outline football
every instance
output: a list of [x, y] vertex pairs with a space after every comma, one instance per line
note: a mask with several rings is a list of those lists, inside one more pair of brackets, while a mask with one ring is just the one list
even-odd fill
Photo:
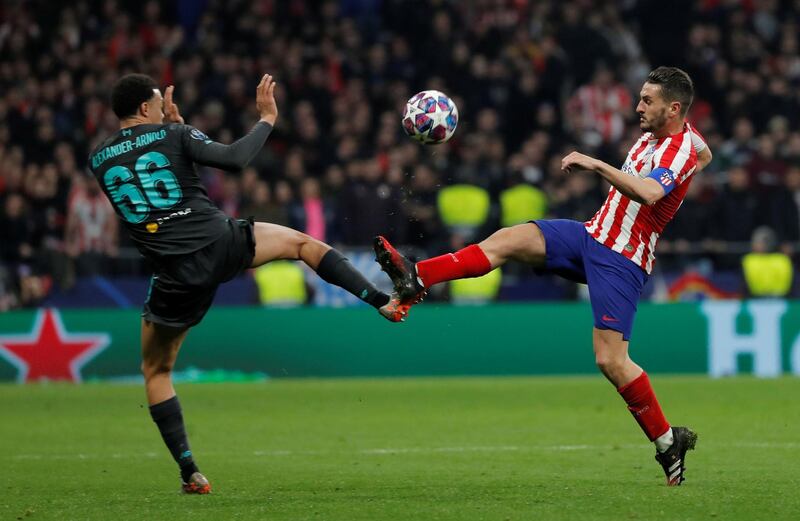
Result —
[[442, 92], [434, 90], [428, 90], [417, 93], [406, 102], [402, 120], [402, 126], [407, 135], [424, 144], [440, 144], [449, 140], [454, 133], [458, 123], [458, 111], [454, 102]]

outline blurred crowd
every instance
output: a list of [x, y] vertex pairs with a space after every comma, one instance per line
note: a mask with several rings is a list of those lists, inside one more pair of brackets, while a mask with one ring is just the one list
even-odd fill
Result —
[[[133, 71], [151, 74], [163, 87], [174, 83], [176, 100], [187, 122], [226, 144], [244, 134], [256, 119], [254, 89], [262, 72], [276, 76], [280, 121], [264, 149], [244, 172], [199, 169], [211, 197], [225, 213], [292, 226], [328, 242], [346, 247], [366, 247], [378, 232], [427, 256], [460, 247], [509, 222], [504, 218], [503, 197], [516, 187], [527, 186], [540, 202], [527, 217], [591, 218], [609, 189], [591, 174], [563, 175], [559, 160], [574, 148], [618, 165], [640, 132], [633, 108], [648, 71], [659, 65], [679, 65], [695, 80], [696, 98], [689, 117], [713, 149], [714, 162], [694, 180], [686, 201], [660, 243], [661, 267], [682, 269], [702, 259], [718, 269], [734, 268], [757, 228], [768, 227], [775, 237], [774, 247], [791, 256], [800, 236], [800, 49], [800, 0], [553, 0], [530, 2], [519, 0], [178, 0], [174, 2], [103, 0], [61, 2], [5, 0], [0, 9], [0, 309], [37, 303], [53, 285], [68, 286], [76, 276], [144, 271], [107, 201], [85, 169], [88, 150], [119, 127], [108, 105], [109, 88], [119, 76]], [[424, 147], [405, 138], [399, 120], [407, 98], [423, 89], [437, 89], [452, 95], [462, 116], [454, 138], [445, 145]], [[477, 186], [490, 203], [479, 222], [461, 223], [442, 206], [440, 193], [449, 186]]]

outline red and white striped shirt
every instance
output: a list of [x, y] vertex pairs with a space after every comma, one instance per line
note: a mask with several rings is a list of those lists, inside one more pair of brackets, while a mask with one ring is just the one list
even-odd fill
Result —
[[621, 170], [627, 174], [645, 178], [656, 168], [666, 168], [674, 172], [676, 187], [651, 207], [632, 200], [612, 186], [605, 202], [593, 218], [585, 223], [587, 231], [595, 240], [628, 258], [648, 273], [652, 271], [655, 258], [654, 253], [657, 241], [664, 228], [678, 210], [685, 196], [697, 165], [697, 153], [706, 147], [704, 138], [686, 122], [683, 132], [662, 138], [656, 138], [650, 133], [643, 134], [630, 150]]

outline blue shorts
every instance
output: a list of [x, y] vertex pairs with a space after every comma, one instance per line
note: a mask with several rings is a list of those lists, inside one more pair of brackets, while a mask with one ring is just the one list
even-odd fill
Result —
[[599, 243], [588, 234], [583, 223], [574, 220], [533, 220], [541, 230], [545, 238], [546, 258], [544, 269], [536, 271], [553, 273], [568, 279], [588, 285], [595, 327], [599, 329], [609, 329], [621, 332], [625, 341], [629, 340], [639, 297], [648, 278], [647, 273], [634, 263], [620, 254]]

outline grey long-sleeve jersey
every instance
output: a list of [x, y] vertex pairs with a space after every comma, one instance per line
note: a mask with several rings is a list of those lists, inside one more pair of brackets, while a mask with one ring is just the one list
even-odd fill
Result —
[[197, 251], [220, 237], [226, 230], [228, 217], [212, 203], [196, 171], [194, 163], [229, 170], [240, 170], [246, 166], [263, 146], [272, 129], [271, 125], [259, 121], [245, 137], [229, 145], [214, 142], [196, 128], [180, 124], [144, 124], [121, 129], [93, 150], [89, 157], [89, 167], [142, 254], [155, 259], [169, 255], [179, 255]]

